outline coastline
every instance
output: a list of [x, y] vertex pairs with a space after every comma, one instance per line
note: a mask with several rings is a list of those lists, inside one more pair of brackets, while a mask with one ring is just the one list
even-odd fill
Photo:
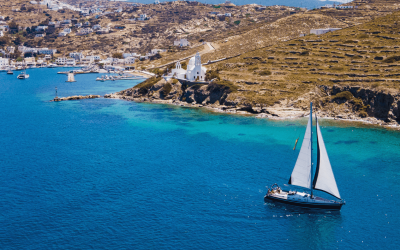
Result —
[[[254, 114], [247, 111], [239, 111], [234, 108], [227, 108], [226, 106], [216, 105], [215, 104], [211, 105], [193, 104], [185, 102], [173, 100], [172, 99], [168, 100], [157, 100], [146, 98], [136, 98], [129, 96], [125, 96], [113, 93], [104, 95], [104, 98], [111, 99], [117, 99], [142, 103], [162, 104], [193, 108], [204, 108], [209, 111], [216, 113], [230, 114], [233, 115], [250, 116], [261, 119], [280, 120], [292, 120], [309, 117], [309, 111], [304, 111], [289, 109], [285, 109], [288, 111], [283, 111], [283, 106], [280, 113], [277, 108], [272, 108], [268, 110], [274, 110], [275, 113], [271, 114], [263, 113]], [[383, 121], [372, 117], [351, 119], [334, 117], [330, 116], [324, 112], [316, 111], [316, 113], [320, 119], [344, 122], [355, 123], [360, 123], [364, 125], [375, 127], [395, 130], [400, 132], [400, 124], [397, 123], [393, 124], [387, 124]]]

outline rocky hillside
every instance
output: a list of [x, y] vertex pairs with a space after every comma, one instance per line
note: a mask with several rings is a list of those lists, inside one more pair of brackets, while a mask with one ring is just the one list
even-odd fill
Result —
[[[182, 91], [172, 96], [153, 95], [154, 88], [148, 92], [137, 92], [138, 87], [133, 88], [131, 92], [121, 92], [122, 95], [150, 100], [172, 100], [179, 102], [213, 106], [232, 111], [241, 111], [245, 110], [270, 116], [300, 116], [305, 114], [311, 100], [322, 116], [341, 118], [369, 120], [379, 123], [390, 123], [400, 122], [400, 115], [399, 111], [400, 99], [399, 91], [400, 85], [400, 74], [396, 74], [400, 69], [400, 55], [398, 55], [400, 34], [400, 12], [396, 12], [363, 24], [346, 28], [319, 36], [311, 35], [280, 43], [276, 45], [251, 51], [234, 58], [208, 65], [208, 69], [218, 72], [221, 79], [221, 86], [228, 86], [229, 90], [221, 94], [221, 87], [217, 88], [216, 94], [212, 94], [216, 87], [208, 85], [198, 85], [187, 88], [176, 83], [176, 88]], [[161, 90], [166, 83], [160, 81], [156, 87]]]

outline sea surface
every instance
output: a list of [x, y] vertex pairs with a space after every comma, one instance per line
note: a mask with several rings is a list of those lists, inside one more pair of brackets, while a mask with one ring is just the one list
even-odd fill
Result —
[[[341, 196], [347, 201], [340, 212], [317, 211], [264, 202], [266, 187], [276, 183], [283, 185], [288, 181], [299, 151], [307, 120], [273, 121], [251, 117], [211, 113], [205, 110], [165, 105], [140, 103], [111, 99], [98, 99], [58, 102], [51, 102], [57, 85], [59, 96], [112, 93], [136, 85], [136, 81], [95, 82], [96, 74], [76, 75], [76, 83], [65, 83], [67, 76], [55, 72], [66, 69], [30, 69], [28, 80], [17, 80], [17, 75], [0, 74], [0, 249], [301, 249], [399, 249], [400, 203], [400, 132], [349, 123], [321, 120], [321, 128]], [[300, 140], [295, 151], [292, 146], [299, 136]]]
[[[324, 0], [232, 0], [230, 1], [236, 5], [240, 5], [255, 4], [266, 6], [271, 6], [278, 5], [282, 6], [299, 7], [311, 9], [316, 8], [330, 4], [341, 4], [345, 3], [352, 2], [351, 0], [338, 0], [334, 1]], [[198, 2], [209, 4], [221, 4], [225, 3], [225, 0], [195, 0]], [[131, 2], [147, 4], [151, 4], [155, 3], [155, 0], [126, 0]], [[160, 2], [171, 2], [168, 0], [160, 0]]]

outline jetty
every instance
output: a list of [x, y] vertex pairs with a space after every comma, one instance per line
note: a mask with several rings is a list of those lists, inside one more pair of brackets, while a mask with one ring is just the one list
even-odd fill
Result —
[[102, 97], [99, 95], [89, 95], [83, 96], [79, 95], [75, 95], [75, 96], [64, 97], [60, 98], [56, 97], [52, 100], [51, 99], [51, 103], [52, 101], [56, 102], [63, 101], [75, 100], [88, 99], [93, 99]]

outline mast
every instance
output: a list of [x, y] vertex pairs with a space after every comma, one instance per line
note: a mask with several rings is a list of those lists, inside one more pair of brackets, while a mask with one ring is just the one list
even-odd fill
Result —
[[310, 183], [311, 195], [311, 199], [313, 196], [313, 184], [312, 186], [313, 180], [313, 169], [312, 152], [313, 152], [312, 149], [312, 141], [313, 143], [312, 136], [312, 102], [310, 102], [310, 112], [311, 128], [310, 138], [311, 152], [310, 156], [311, 158], [311, 175], [310, 173], [311, 179]]

